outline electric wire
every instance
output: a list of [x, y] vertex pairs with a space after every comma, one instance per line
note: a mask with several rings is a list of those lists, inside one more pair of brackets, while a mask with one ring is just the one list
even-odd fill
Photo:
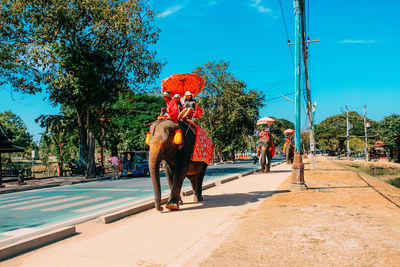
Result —
[[[283, 10], [281, 0], [279, 0], [280, 8], [282, 16], [284, 26], [286, 34], [286, 36], [289, 44], [289, 42], [290, 40], [287, 28], [285, 19]], [[293, 67], [294, 69], [294, 59], [291, 47], [288, 45], [288, 46], [290, 53], [291, 58]]]

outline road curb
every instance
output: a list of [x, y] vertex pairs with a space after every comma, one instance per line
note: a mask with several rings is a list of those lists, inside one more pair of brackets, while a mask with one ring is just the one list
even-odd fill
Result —
[[1, 261], [27, 251], [52, 243], [56, 242], [74, 235], [76, 234], [76, 229], [74, 225], [70, 227], [66, 227], [62, 228], [43, 234], [24, 239], [12, 244], [10, 244], [0, 248], [0, 261]]

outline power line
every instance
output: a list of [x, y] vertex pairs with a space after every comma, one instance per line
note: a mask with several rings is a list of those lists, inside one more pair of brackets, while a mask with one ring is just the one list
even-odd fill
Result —
[[[288, 43], [290, 42], [290, 38], [289, 37], [287, 28], [285, 19], [283, 10], [281, 0], [279, 0], [280, 8], [282, 16], [284, 26], [287, 38]], [[291, 48], [290, 47], [289, 45], [289, 49], [291, 57], [293, 67], [294, 69], [294, 59]]]

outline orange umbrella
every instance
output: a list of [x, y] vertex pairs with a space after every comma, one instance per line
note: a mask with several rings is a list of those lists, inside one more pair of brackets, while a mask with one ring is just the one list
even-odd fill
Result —
[[165, 79], [161, 82], [162, 92], [170, 91], [171, 95], [178, 94], [183, 97], [186, 91], [190, 91], [195, 98], [203, 88], [205, 83], [203, 78], [199, 75], [188, 73], [183, 74], [174, 74]]
[[284, 131], [284, 135], [293, 135], [295, 131], [292, 129], [287, 129]]
[[258, 125], [269, 124], [274, 122], [274, 119], [268, 117], [264, 117], [264, 118], [259, 119], [256, 124]]

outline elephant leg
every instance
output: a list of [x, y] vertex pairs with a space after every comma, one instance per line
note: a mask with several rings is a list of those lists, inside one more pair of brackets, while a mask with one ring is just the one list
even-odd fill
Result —
[[[173, 185], [173, 181], [172, 183], [174, 172], [173, 174], [173, 169], [172, 165], [166, 162], [165, 163], [165, 170], [166, 176], [169, 186], [170, 190], [172, 190]], [[179, 194], [178, 204], [181, 205], [183, 204], [183, 202], [180, 195]]]
[[270, 172], [271, 161], [272, 157], [270, 152], [269, 151], [267, 155], [268, 161], [266, 171], [266, 172]]
[[173, 177], [171, 191], [169, 199], [166, 205], [166, 208], [172, 210], [179, 210], [179, 201], [181, 201], [181, 197], [180, 194], [182, 185], [188, 169], [188, 167], [183, 168], [179, 170], [179, 167], [182, 167], [180, 166], [175, 166], [174, 179]]
[[196, 202], [203, 201], [202, 192], [202, 186], [205, 173], [206, 169], [207, 166], [205, 166], [196, 174], [189, 177], [188, 178], [190, 179], [192, 186], [194, 194], [194, 196], [193, 201]]
[[266, 150], [267, 148], [265, 147], [261, 147], [261, 171], [262, 173], [265, 172], [266, 164]]

